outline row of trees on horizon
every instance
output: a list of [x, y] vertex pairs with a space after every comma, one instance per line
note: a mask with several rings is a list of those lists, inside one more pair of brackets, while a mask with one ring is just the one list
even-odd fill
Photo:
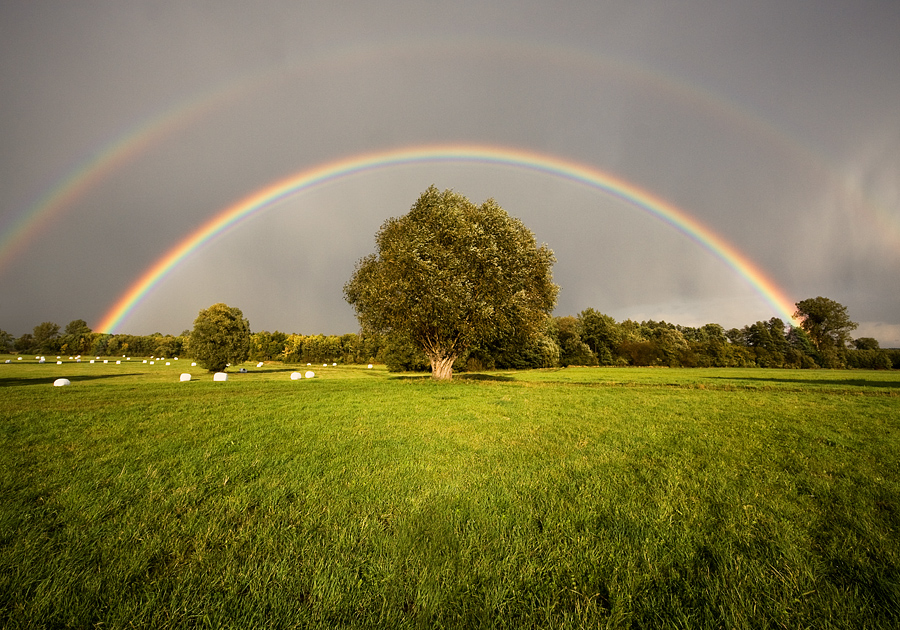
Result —
[[[697, 328], [658, 321], [620, 321], [590, 308], [576, 315], [549, 318], [544, 331], [530, 339], [501, 338], [487, 345], [472, 347], [455, 360], [453, 370], [528, 369], [575, 365], [701, 367], [841, 368], [900, 369], [900, 349], [882, 349], [873, 337], [850, 338], [846, 317], [840, 330], [818, 331], [812, 326], [796, 327], [776, 318], [729, 330], [714, 322]], [[431, 365], [423, 352], [410, 340], [390, 334], [309, 335], [262, 331], [250, 334], [250, 360], [255, 361], [282, 361], [288, 363], [382, 363], [394, 371], [427, 371]], [[78, 319], [63, 327], [47, 321], [17, 339], [0, 329], [0, 351], [67, 355], [188, 357], [189, 329], [178, 335], [151, 335], [107, 334], [93, 332], [84, 320]]]

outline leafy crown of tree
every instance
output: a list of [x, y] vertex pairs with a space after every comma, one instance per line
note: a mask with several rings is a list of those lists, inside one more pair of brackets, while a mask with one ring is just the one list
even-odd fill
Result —
[[530, 337], [541, 330], [555, 305], [558, 288], [552, 281], [551, 267], [555, 260], [553, 253], [546, 245], [537, 246], [533, 233], [520, 221], [510, 216], [491, 198], [477, 207], [465, 197], [450, 190], [440, 191], [431, 185], [419, 198], [405, 216], [387, 219], [375, 236], [377, 253], [361, 259], [344, 289], [346, 300], [354, 306], [363, 331], [402, 334], [421, 347], [431, 362], [433, 378], [451, 378], [453, 361], [468, 347], [504, 336]]
[[204, 310], [200, 311], [194, 323], [194, 327], [188, 340], [188, 353], [202, 366], [211, 371], [223, 371], [228, 364], [238, 364], [248, 359], [250, 348], [250, 329], [248, 320], [244, 318], [240, 308], [230, 307], [223, 303], [217, 303]]

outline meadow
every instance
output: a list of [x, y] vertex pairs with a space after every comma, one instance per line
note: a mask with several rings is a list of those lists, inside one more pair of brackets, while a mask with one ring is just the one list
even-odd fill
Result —
[[[12, 628], [164, 627], [169, 628], [893, 628], [900, 626], [900, 371], [588, 368], [459, 374], [451, 384], [362, 366], [250, 365], [221, 384], [190, 364], [40, 364], [0, 359], [0, 625]], [[316, 379], [290, 381], [291, 371], [316, 370]], [[72, 380], [69, 387], [50, 386], [58, 376]], [[185, 370], [195, 375], [190, 383], [177, 381]]]

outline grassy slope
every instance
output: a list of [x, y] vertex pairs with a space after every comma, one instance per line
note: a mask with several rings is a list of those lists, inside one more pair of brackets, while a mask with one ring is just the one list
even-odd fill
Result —
[[[38, 364], [0, 366], [0, 624], [28, 627], [157, 625], [235, 627], [381, 626], [514, 627], [895, 627], [900, 621], [900, 374], [891, 372], [588, 369], [471, 375], [450, 385], [355, 368], [314, 367], [320, 379], [291, 382], [289, 368], [273, 365], [217, 383], [195, 367], [200, 382], [176, 383], [183, 366]], [[59, 375], [72, 379], [70, 388], [48, 386]]]

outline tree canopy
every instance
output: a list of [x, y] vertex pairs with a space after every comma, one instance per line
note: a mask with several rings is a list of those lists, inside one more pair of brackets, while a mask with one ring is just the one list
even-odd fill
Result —
[[555, 305], [559, 287], [552, 282], [553, 252], [545, 245], [538, 246], [533, 233], [490, 198], [478, 206], [451, 190], [440, 191], [431, 185], [419, 198], [405, 216], [387, 219], [376, 234], [376, 253], [361, 259], [344, 289], [345, 297], [354, 308], [363, 331], [394, 333], [406, 337], [422, 348], [431, 363], [433, 379], [451, 379], [453, 361], [469, 347], [504, 336], [528, 339], [540, 332]]
[[200, 311], [194, 323], [194, 327], [187, 342], [187, 352], [203, 367], [211, 371], [223, 371], [229, 363], [233, 365], [246, 361], [249, 356], [250, 346], [250, 329], [248, 320], [244, 318], [240, 308], [230, 307], [223, 303], [217, 303], [204, 310]]
[[820, 297], [806, 299], [796, 303], [797, 312], [793, 316], [800, 320], [802, 329], [807, 333], [815, 346], [820, 352], [828, 348], [844, 348], [850, 340], [850, 331], [855, 330], [858, 325], [850, 319], [845, 306], [835, 301], [820, 296]]

